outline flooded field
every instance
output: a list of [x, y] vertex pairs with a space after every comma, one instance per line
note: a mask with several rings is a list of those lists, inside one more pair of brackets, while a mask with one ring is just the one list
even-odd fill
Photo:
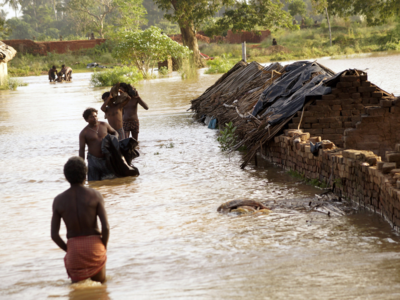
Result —
[[[139, 110], [141, 128], [139, 136], [141, 157], [135, 163], [142, 174], [136, 178], [126, 178], [90, 183], [89, 186], [100, 191], [104, 197], [111, 227], [108, 249], [107, 281], [103, 286], [90, 281], [71, 285], [64, 267], [64, 253], [50, 239], [51, 204], [55, 196], [69, 187], [61, 171], [68, 157], [78, 154], [78, 134], [86, 124], [81, 114], [86, 107], [101, 108], [100, 96], [106, 89], [89, 87], [90, 74], [74, 74], [73, 83], [49, 84], [46, 76], [22, 78], [30, 85], [17, 91], [0, 91], [0, 202], [1, 208], [0, 299], [307, 299], [400, 299], [400, 239], [383, 220], [369, 213], [362, 212], [342, 217], [328, 217], [322, 214], [301, 212], [289, 209], [273, 211], [270, 215], [240, 216], [221, 215], [215, 211], [225, 201], [244, 198], [263, 201], [311, 198], [322, 191], [300, 182], [274, 166], [264, 163], [257, 168], [250, 165], [244, 170], [239, 169], [240, 153], [226, 154], [221, 152], [216, 141], [216, 132], [194, 122], [187, 111], [191, 99], [195, 98], [218, 79], [220, 75], [201, 75], [196, 80], [182, 81], [179, 75], [164, 79], [145, 81], [137, 86], [140, 94], [150, 107], [149, 111]], [[368, 69], [370, 80], [389, 92], [400, 95], [400, 88], [395, 83], [400, 71], [396, 67], [400, 56], [318, 61], [335, 71], [351, 68]], [[65, 239], [65, 227], [61, 235]]]

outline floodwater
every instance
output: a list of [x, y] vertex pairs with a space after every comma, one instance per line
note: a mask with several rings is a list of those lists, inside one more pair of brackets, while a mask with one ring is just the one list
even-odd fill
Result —
[[[332, 217], [289, 210], [275, 211], [268, 215], [248, 216], [221, 215], [216, 212], [217, 206], [228, 200], [246, 198], [262, 201], [269, 200], [283, 201], [296, 198], [312, 197], [321, 191], [298, 181], [280, 169], [266, 163], [257, 168], [251, 165], [244, 170], [239, 169], [240, 153], [222, 154], [216, 140], [216, 132], [192, 121], [188, 103], [218, 79], [220, 75], [202, 75], [196, 80], [182, 81], [179, 76], [144, 82], [138, 85], [138, 91], [151, 108], [147, 111], [140, 110], [141, 131], [139, 136], [141, 156], [135, 163], [142, 174], [136, 178], [126, 178], [90, 183], [90, 187], [99, 190], [104, 197], [111, 227], [107, 266], [107, 281], [103, 286], [89, 281], [71, 285], [63, 264], [64, 253], [50, 239], [51, 206], [54, 197], [69, 187], [61, 171], [68, 157], [78, 154], [78, 133], [86, 125], [81, 115], [86, 107], [101, 107], [100, 95], [106, 90], [89, 87], [89, 74], [75, 74], [72, 83], [48, 84], [46, 76], [23, 78], [30, 86], [0, 93], [0, 243], [0, 299], [319, 299], [400, 299], [400, 239], [383, 220], [372, 214], [364, 212], [342, 217]], [[388, 84], [384, 88], [391, 92], [400, 92], [394, 81], [397, 76], [400, 56], [345, 60], [324, 60], [320, 62], [337, 71], [348, 68], [368, 68], [372, 82]], [[60, 231], [65, 239], [65, 227]]]

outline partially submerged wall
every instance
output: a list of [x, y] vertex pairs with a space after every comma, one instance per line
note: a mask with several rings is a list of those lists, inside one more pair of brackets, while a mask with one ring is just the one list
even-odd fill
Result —
[[105, 39], [95, 39], [91, 40], [87, 40], [65, 41], [37, 42], [30, 40], [3, 40], [4, 43], [13, 47], [23, 54], [27, 53], [37, 55], [41, 55], [45, 56], [49, 52], [53, 52], [62, 54], [71, 51], [77, 51], [77, 50], [94, 48], [96, 45], [100, 45], [106, 41]]
[[[263, 147], [262, 157], [287, 170], [293, 170], [310, 179], [316, 179], [330, 186], [334, 186], [334, 192], [363, 206], [381, 215], [393, 225], [396, 230], [400, 230], [400, 144], [396, 144], [395, 151], [389, 151], [383, 161], [371, 151], [347, 150], [335, 147], [333, 143], [323, 142], [323, 149], [319, 149], [317, 157], [310, 152], [310, 141], [315, 142], [321, 141], [321, 137], [310, 137], [309, 133], [298, 133], [294, 130], [286, 130], [286, 134], [277, 136], [267, 145]], [[298, 135], [301, 140], [295, 139]]]

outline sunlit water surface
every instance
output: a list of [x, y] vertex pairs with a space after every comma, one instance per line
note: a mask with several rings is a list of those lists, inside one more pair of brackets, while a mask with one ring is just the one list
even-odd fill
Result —
[[[22, 78], [29, 86], [0, 93], [0, 225], [0, 298], [5, 299], [163, 299], [167, 298], [236, 299], [400, 299], [400, 240], [385, 222], [376, 216], [363, 212], [350, 216], [335, 218], [293, 211], [274, 212], [269, 215], [237, 217], [217, 214], [216, 209], [221, 203], [234, 199], [277, 200], [311, 197], [320, 191], [291, 177], [280, 169], [267, 164], [257, 168], [250, 166], [243, 170], [239, 169], [240, 153], [234, 153], [230, 156], [221, 152], [216, 141], [216, 132], [194, 122], [187, 111], [191, 99], [195, 98], [218, 79], [219, 75], [202, 75], [196, 80], [182, 81], [179, 76], [143, 82], [137, 86], [141, 96], [151, 106], [149, 111], [140, 110], [140, 158], [135, 162], [142, 175], [136, 178], [124, 178], [88, 184], [104, 195], [111, 228], [107, 266], [107, 283], [103, 285], [87, 282], [71, 285], [64, 268], [63, 260], [64, 254], [50, 239], [51, 206], [54, 197], [69, 187], [62, 173], [63, 165], [69, 157], [78, 154], [78, 134], [86, 124], [82, 117], [83, 110], [88, 107], [101, 108], [100, 94], [106, 90], [89, 87], [89, 74], [75, 74], [72, 83], [48, 84], [46, 76]], [[335, 71], [351, 68], [369, 69], [370, 79], [390, 92], [400, 93], [397, 85], [399, 56], [319, 61]]]

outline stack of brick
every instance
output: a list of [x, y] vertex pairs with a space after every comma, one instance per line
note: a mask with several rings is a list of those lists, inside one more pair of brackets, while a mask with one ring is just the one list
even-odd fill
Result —
[[[296, 129], [301, 121], [300, 127], [314, 135], [320, 135], [323, 139], [330, 140], [338, 146], [348, 148], [344, 142], [344, 134], [346, 129], [356, 128], [356, 124], [361, 121], [366, 106], [377, 104], [383, 101], [387, 101], [395, 97], [383, 91], [368, 81], [368, 75], [361, 71], [349, 70], [342, 73], [338, 80], [331, 82], [332, 90], [331, 94], [324, 95], [305, 108], [304, 113], [300, 110], [289, 125], [290, 129]], [[368, 149], [367, 146], [362, 149]]]
[[394, 150], [395, 145], [400, 142], [400, 99], [395, 99], [394, 97], [386, 96], [381, 99], [378, 105], [370, 106], [366, 106], [360, 121], [356, 124], [356, 128], [351, 129], [351, 128], [346, 129], [344, 133], [344, 147], [347, 148], [358, 149], [362, 150], [367, 149], [373, 151], [378, 155], [383, 156], [388, 151]]
[[310, 134], [295, 130], [286, 130], [285, 134], [275, 137], [264, 149], [266, 159], [286, 169], [295, 171], [310, 179], [317, 179], [331, 187], [335, 183], [335, 193], [353, 201], [381, 215], [386, 219], [399, 231], [400, 225], [400, 144], [397, 144], [394, 151], [388, 151], [386, 155], [386, 161], [382, 162], [380, 157], [376, 155], [371, 151], [355, 150], [344, 150], [327, 141], [323, 141], [323, 147], [319, 151], [318, 156], [314, 156], [310, 151], [310, 140], [314, 143], [321, 140], [321, 136], [310, 137]]

